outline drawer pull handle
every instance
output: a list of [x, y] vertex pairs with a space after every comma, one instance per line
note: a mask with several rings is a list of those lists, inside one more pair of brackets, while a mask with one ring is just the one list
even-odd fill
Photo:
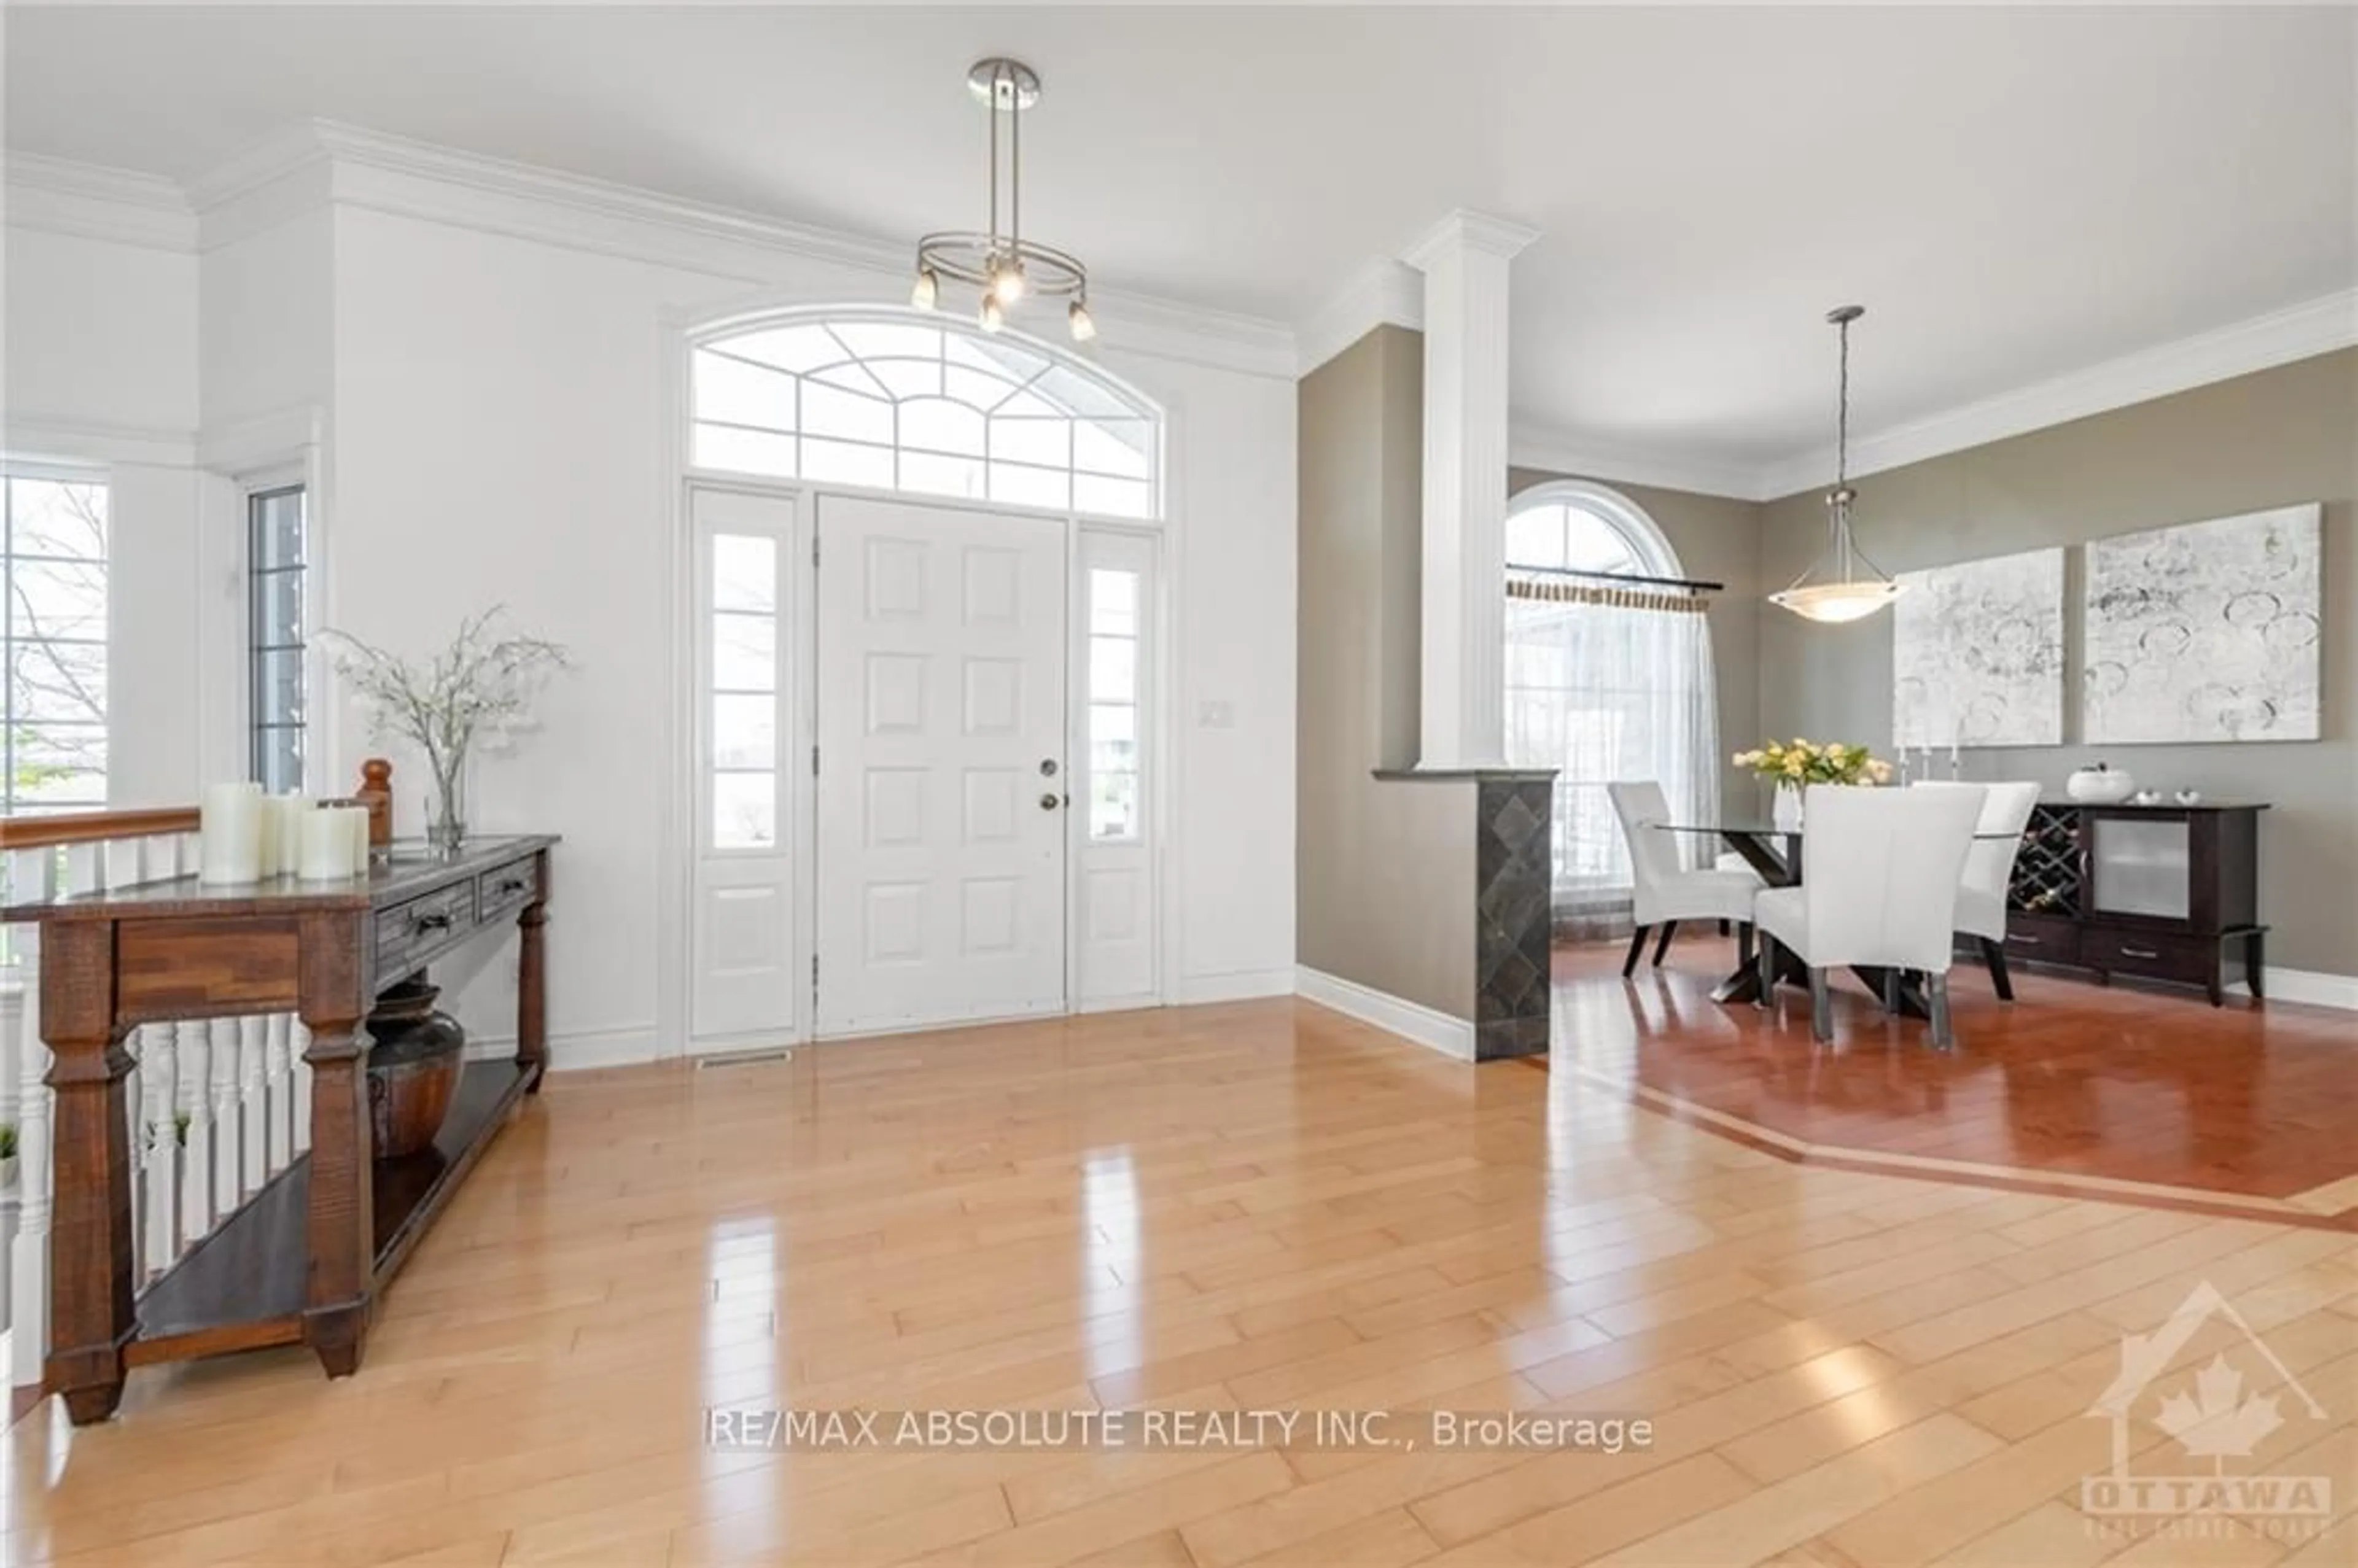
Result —
[[2124, 945], [2119, 951], [2123, 956], [2139, 959], [2158, 959], [2161, 955], [2156, 950], [2131, 946]]
[[495, 890], [495, 896], [503, 896], [527, 891], [531, 884], [527, 880], [514, 879], [502, 881]]
[[423, 935], [430, 932], [449, 930], [452, 923], [451, 916], [447, 913], [437, 913], [418, 915], [412, 920], [412, 935]]
[[2023, 934], [2009, 935], [2008, 941], [2028, 945], [2039, 945], [2042, 939], [2039, 936]]

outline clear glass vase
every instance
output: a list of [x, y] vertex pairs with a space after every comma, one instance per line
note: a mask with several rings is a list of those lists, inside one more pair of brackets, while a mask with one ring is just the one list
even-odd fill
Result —
[[446, 855], [454, 854], [461, 848], [467, 835], [467, 771], [463, 755], [434, 770], [435, 794], [428, 803], [427, 838], [430, 849]]

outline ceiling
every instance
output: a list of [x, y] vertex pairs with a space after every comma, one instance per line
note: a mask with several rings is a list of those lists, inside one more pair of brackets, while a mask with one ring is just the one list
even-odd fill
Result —
[[1859, 427], [1881, 429], [2345, 289], [2358, 281], [2358, 12], [2335, 8], [1415, 9], [373, 6], [7, 8], [5, 135], [12, 148], [189, 179], [301, 118], [318, 117], [892, 240], [980, 221], [981, 125], [960, 79], [977, 56], [1013, 52], [1042, 70], [1048, 92], [1026, 127], [1026, 230], [1083, 256], [1104, 286], [1301, 323], [1376, 255], [1395, 253], [1453, 207], [1490, 211], [1542, 232], [1514, 265], [1516, 417], [1606, 446], [1724, 465], [1765, 465], [1823, 445], [1832, 411], [1830, 305], [1866, 302], [1853, 353]]

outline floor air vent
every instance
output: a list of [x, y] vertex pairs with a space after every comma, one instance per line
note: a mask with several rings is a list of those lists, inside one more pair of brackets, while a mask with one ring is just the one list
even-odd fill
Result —
[[776, 1064], [790, 1061], [793, 1053], [791, 1048], [780, 1047], [697, 1056], [696, 1065], [698, 1071]]

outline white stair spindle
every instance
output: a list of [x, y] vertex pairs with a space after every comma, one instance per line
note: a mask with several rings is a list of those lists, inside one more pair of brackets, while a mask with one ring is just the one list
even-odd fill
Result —
[[[21, 987], [21, 978], [12, 952], [7, 968], [0, 971], [0, 1124], [13, 1129], [18, 1124], [22, 1088], [19, 1065], [23, 1030], [22, 1012], [30, 1003]], [[19, 1193], [11, 1175], [0, 1175], [0, 1331], [7, 1326], [13, 1296], [10, 1285], [15, 1238], [17, 1232]], [[7, 1369], [0, 1366], [0, 1389], [4, 1389]]]
[[[179, 1156], [182, 1223], [179, 1235], [183, 1245], [192, 1245], [211, 1231], [212, 1214], [210, 1111], [206, 1100], [211, 1053], [210, 1028], [202, 1020], [178, 1022], [178, 1070], [173, 1124], [169, 1136]], [[181, 1131], [183, 1115], [187, 1118], [185, 1133]]]
[[178, 1103], [177, 1026], [166, 1022], [143, 1028], [141, 1127], [137, 1143], [146, 1175], [145, 1255], [149, 1277], [161, 1272], [177, 1260], [179, 1227], [178, 1155], [174, 1118]]
[[311, 1040], [310, 1031], [297, 1018], [290, 1024], [291, 1075], [294, 1089], [291, 1112], [293, 1147], [297, 1155], [308, 1152], [311, 1144], [311, 1070], [305, 1056]]
[[[5, 1374], [11, 1389], [37, 1385], [42, 1380], [48, 1344], [50, 1231], [53, 1210], [51, 1171], [52, 1093], [45, 1082], [49, 1054], [39, 1035], [39, 926], [27, 924], [15, 930], [19, 975], [27, 1000], [19, 1021], [17, 1122], [17, 1230], [11, 1246], [10, 1363]], [[15, 850], [9, 857], [11, 896], [16, 902], [33, 902], [54, 896], [59, 887], [59, 860], [53, 849]]]
[[266, 1141], [266, 1173], [273, 1175], [286, 1167], [292, 1158], [294, 1119], [296, 1113], [290, 1060], [293, 1016], [277, 1012], [265, 1020], [266, 1072], [265, 1095], [267, 1129]]
[[249, 1198], [266, 1180], [267, 1138], [266, 1134], [265, 1059], [267, 1021], [259, 1014], [239, 1018], [237, 1130], [241, 1161], [240, 1194]]
[[144, 1029], [133, 1029], [126, 1032], [122, 1046], [133, 1063], [123, 1086], [126, 1147], [129, 1162], [128, 1187], [134, 1279], [137, 1285], [145, 1285], [144, 1267], [146, 1227], [149, 1219], [145, 1173], [148, 1155], [143, 1146], [142, 1123], [145, 1095]]
[[211, 1077], [212, 1120], [211, 1152], [213, 1163], [211, 1222], [216, 1224], [240, 1203], [240, 1165], [238, 1112], [239, 1020], [232, 1019], [212, 1020]]

